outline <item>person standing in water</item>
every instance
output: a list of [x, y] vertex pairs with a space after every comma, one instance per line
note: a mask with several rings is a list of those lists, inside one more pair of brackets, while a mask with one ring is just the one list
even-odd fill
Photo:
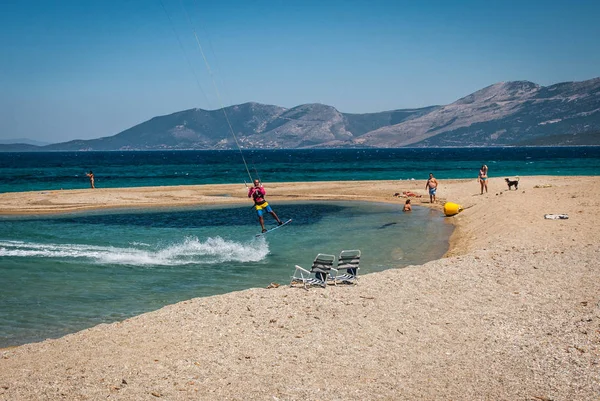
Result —
[[436, 179], [431, 172], [429, 175], [429, 179], [427, 180], [426, 187], [429, 191], [430, 199], [430, 203], [434, 203], [436, 200], [436, 194], [438, 183]]
[[86, 173], [86, 176], [89, 177], [90, 183], [92, 189], [95, 189], [94, 175], [92, 171], [90, 169], [89, 173]]
[[273, 216], [279, 225], [282, 225], [283, 223], [272, 209], [265, 199], [266, 191], [263, 186], [258, 179], [255, 179], [253, 188], [249, 188], [248, 197], [253, 199], [258, 216], [258, 219], [262, 229], [263, 233], [267, 231], [264, 224], [264, 220], [263, 215], [265, 210]]
[[407, 199], [403, 208], [404, 213], [405, 212], [413, 210], [412, 209], [411, 204], [411, 200], [409, 199]]
[[482, 165], [481, 170], [480, 168], [478, 179], [480, 183], [481, 187], [481, 195], [483, 195], [484, 189], [487, 194], [488, 190], [487, 186], [488, 174], [488, 169], [487, 165]]

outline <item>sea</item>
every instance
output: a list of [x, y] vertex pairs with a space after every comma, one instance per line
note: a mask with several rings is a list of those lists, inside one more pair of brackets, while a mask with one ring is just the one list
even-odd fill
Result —
[[[361, 249], [361, 274], [420, 264], [439, 258], [446, 252], [453, 227], [450, 220], [436, 211], [416, 205], [411, 213], [401, 212], [402, 203], [335, 202], [282, 202], [271, 205], [282, 219], [293, 218], [292, 223], [261, 237], [255, 237], [260, 228], [250, 204], [224, 207], [220, 205], [172, 208], [103, 210], [45, 216], [0, 216], [0, 348], [55, 338], [102, 323], [114, 322], [184, 300], [267, 286], [272, 282], [287, 286], [296, 264], [308, 268], [318, 252], [337, 255], [344, 249]], [[262, 179], [268, 192], [270, 182], [312, 182], [312, 191], [318, 193], [323, 181], [388, 180], [398, 180], [398, 189], [407, 180], [425, 181], [431, 171], [437, 179], [476, 178], [481, 164], [488, 165], [490, 178], [536, 175], [600, 175], [600, 147], [549, 147], [543, 148], [363, 149], [203, 151], [0, 153], [0, 192], [43, 191], [89, 188], [88, 171], [94, 171], [96, 188], [209, 184], [224, 183], [246, 185], [254, 178]], [[267, 227], [276, 223], [266, 215]]]

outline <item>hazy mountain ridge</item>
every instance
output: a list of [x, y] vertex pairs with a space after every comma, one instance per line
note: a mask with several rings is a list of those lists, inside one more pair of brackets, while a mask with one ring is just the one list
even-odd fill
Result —
[[499, 146], [516, 145], [544, 136], [562, 134], [577, 134], [600, 130], [600, 78], [582, 82], [556, 84], [548, 87], [542, 87], [527, 81], [510, 82], [494, 84], [416, 119], [380, 129], [367, 134], [361, 139], [366, 146], [377, 145], [387, 147], [418, 146]]
[[[191, 109], [153, 118], [113, 136], [90, 140], [78, 140], [39, 147], [26, 146], [23, 150], [147, 150], [170, 149], [230, 149], [238, 147], [230, 130], [234, 131], [238, 144], [244, 148], [278, 149], [283, 148], [341, 147], [380, 147], [503, 146], [585, 144], [600, 144], [600, 77], [586, 81], [561, 83], [544, 87], [528, 81], [501, 82], [486, 87], [447, 105], [360, 114], [343, 113], [331, 106], [320, 104], [306, 104], [287, 109], [282, 107], [251, 102], [216, 110]], [[15, 150], [15, 145], [0, 145], [0, 150]]]
[[0, 144], [7, 145], [24, 145], [22, 144], [28, 145], [43, 146], [48, 145], [51, 143], [40, 141], [34, 140], [27, 138], [12, 138], [10, 139], [0, 139]]
[[266, 124], [281, 114], [287, 109], [281, 107], [254, 103], [246, 103], [225, 108], [225, 114], [222, 109], [209, 111], [201, 109], [191, 109], [164, 116], [155, 117], [113, 136], [90, 140], [80, 140], [46, 146], [46, 150], [142, 150], [165, 149], [208, 149], [235, 148], [235, 141], [230, 133], [229, 123], [235, 132], [245, 135], [262, 132]]

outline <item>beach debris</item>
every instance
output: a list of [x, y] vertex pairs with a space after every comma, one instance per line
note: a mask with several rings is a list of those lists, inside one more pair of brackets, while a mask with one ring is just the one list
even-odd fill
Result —
[[543, 184], [541, 185], [536, 185], [532, 188], [549, 188], [553, 186], [550, 184]]
[[549, 398], [550, 397], [540, 396], [533, 396], [532, 400], [547, 401], [553, 401], [553, 399]]
[[155, 397], [162, 397], [162, 394], [158, 392], [151, 392], [151, 395]]
[[452, 216], [457, 214], [463, 210], [463, 208], [459, 205], [455, 203], [451, 202], [446, 202], [444, 205], [443, 210], [444, 208], [444, 214], [447, 216]]
[[544, 217], [546, 219], [550, 219], [554, 220], [561, 219], [568, 219], [568, 215], [566, 214], [545, 214]]
[[269, 289], [273, 288], [277, 288], [281, 285], [275, 282], [272, 282], [265, 288]]

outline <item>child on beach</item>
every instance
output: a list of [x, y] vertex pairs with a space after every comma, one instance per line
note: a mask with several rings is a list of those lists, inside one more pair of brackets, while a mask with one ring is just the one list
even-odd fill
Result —
[[404, 213], [405, 212], [413, 210], [412, 209], [411, 204], [411, 200], [409, 199], [407, 199], [403, 208]]

